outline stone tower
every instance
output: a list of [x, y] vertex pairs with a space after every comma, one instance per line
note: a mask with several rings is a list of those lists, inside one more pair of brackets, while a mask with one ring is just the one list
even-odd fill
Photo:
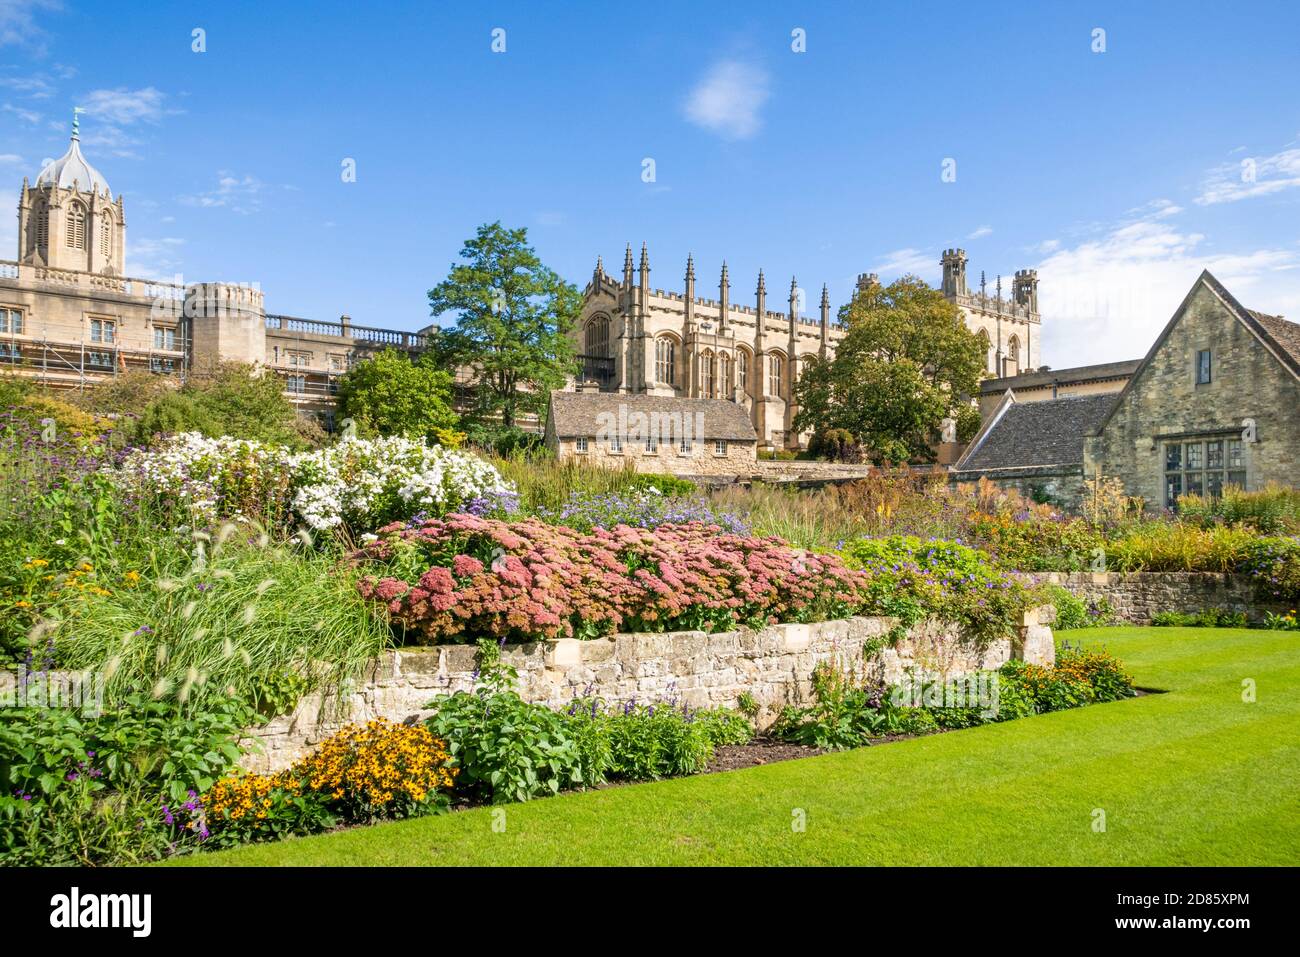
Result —
[[945, 250], [941, 259], [942, 271], [942, 293], [950, 299], [966, 295], [968, 291], [966, 280], [967, 253], [964, 249], [957, 248]]
[[81, 154], [79, 136], [79, 110], [74, 110], [73, 129], [66, 154], [42, 168], [33, 186], [24, 178], [19, 205], [18, 261], [27, 265], [116, 277], [124, 275], [125, 221], [121, 195], [113, 201], [107, 181]]

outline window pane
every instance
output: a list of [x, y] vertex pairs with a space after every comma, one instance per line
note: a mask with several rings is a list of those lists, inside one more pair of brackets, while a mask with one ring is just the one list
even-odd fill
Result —
[[1186, 476], [1186, 494], [1204, 495], [1204, 477], [1203, 473], [1198, 473], [1188, 473]]
[[1213, 497], [1221, 497], [1224, 480], [1224, 476], [1222, 472], [1206, 472], [1206, 484], [1208, 494]]
[[1224, 445], [1223, 440], [1214, 440], [1206, 443], [1207, 456], [1206, 467], [1213, 469], [1221, 469], [1225, 466], [1223, 457]]
[[1177, 498], [1182, 492], [1182, 476], [1179, 474], [1171, 474], [1166, 476], [1166, 505], [1172, 507], [1176, 505]]
[[1227, 483], [1243, 490], [1246, 489], [1246, 471], [1230, 471], [1227, 476]]
[[1239, 468], [1244, 465], [1244, 445], [1241, 439], [1228, 439], [1227, 444], [1228, 467]]
[[1197, 442], [1186, 444], [1186, 467], [1190, 470], [1198, 470], [1204, 468], [1204, 443]]
[[1166, 471], [1180, 471], [1182, 467], [1182, 445], [1179, 443], [1166, 443]]

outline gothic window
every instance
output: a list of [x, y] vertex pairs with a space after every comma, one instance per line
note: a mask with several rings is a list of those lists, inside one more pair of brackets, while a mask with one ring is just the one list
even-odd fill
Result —
[[48, 246], [49, 219], [49, 213], [48, 206], [42, 203], [38, 207], [36, 211], [35, 236], [34, 242], [37, 247], [44, 248]]
[[1013, 334], [1008, 344], [1007, 366], [1006, 375], [1015, 375], [1019, 373], [1020, 369], [1020, 345], [1018, 337]]
[[773, 353], [769, 358], [769, 372], [768, 393], [774, 396], [784, 396], [785, 392], [784, 383], [784, 358], [779, 354]]
[[111, 245], [112, 241], [111, 220], [107, 214], [101, 214], [100, 237], [100, 251], [102, 256], [106, 258], [111, 256]]
[[748, 394], [749, 388], [749, 376], [750, 356], [748, 352], [742, 349], [738, 352], [736, 363], [737, 386], [743, 393]]
[[667, 338], [658, 338], [655, 344], [655, 376], [656, 382], [672, 386], [676, 386], [675, 371], [675, 361], [676, 357], [674, 340]]
[[700, 356], [700, 393], [702, 397], [711, 398], [715, 396], [715, 358], [712, 353], [707, 351]]
[[72, 201], [69, 208], [65, 240], [68, 247], [75, 249], [86, 249], [86, 209], [80, 202]]
[[607, 358], [609, 350], [610, 320], [608, 316], [601, 315], [593, 318], [587, 325], [585, 350], [587, 355]]
[[730, 398], [732, 393], [732, 368], [733, 362], [730, 355], [724, 353], [719, 356], [719, 383], [720, 387], [719, 396], [725, 398]]

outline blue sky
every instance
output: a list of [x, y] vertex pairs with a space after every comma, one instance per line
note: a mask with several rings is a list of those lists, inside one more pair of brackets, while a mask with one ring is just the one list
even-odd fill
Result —
[[[544, 261], [581, 286], [599, 253], [616, 273], [625, 243], [649, 243], [653, 286], [680, 289], [687, 252], [695, 254], [701, 295], [713, 295], [722, 258], [730, 263], [733, 301], [750, 302], [760, 265], [778, 301], [796, 274], [814, 307], [823, 281], [838, 305], [860, 272], [915, 273], [937, 283], [942, 248], [965, 246], [972, 280], [1031, 266], [1040, 269], [1044, 361], [1056, 367], [1141, 356], [1202, 268], [1211, 268], [1248, 307], [1300, 317], [1300, 5], [1160, 3], [608, 4], [108, 3], [0, 0], [0, 201], [13, 205], [22, 178], [65, 150], [72, 106], [83, 105], [83, 151], [126, 199], [130, 274], [260, 283], [271, 311], [414, 330], [429, 321], [425, 292], [444, 275], [464, 240], [485, 220], [525, 226]], [[15, 255], [15, 218], [0, 216], [0, 258]], [[941, 181], [944, 159], [956, 160], [956, 181]], [[192, 52], [194, 29], [205, 30], [206, 53]], [[343, 182], [342, 163], [355, 159], [356, 182]], [[495, 28], [505, 30], [505, 53], [492, 52]], [[805, 31], [806, 52], [793, 52], [793, 30]], [[1093, 52], [1095, 29], [1104, 29], [1105, 52]], [[655, 181], [643, 182], [644, 160], [654, 160]]]

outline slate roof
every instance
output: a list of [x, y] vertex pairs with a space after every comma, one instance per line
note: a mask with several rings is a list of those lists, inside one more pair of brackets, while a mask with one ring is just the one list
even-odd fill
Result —
[[683, 398], [612, 393], [553, 391], [551, 395], [551, 420], [558, 439], [598, 435], [605, 423], [623, 421], [635, 412], [662, 417], [691, 416], [692, 428], [698, 425], [701, 430], [695, 437], [705, 441], [717, 439], [756, 442], [757, 436], [746, 409], [734, 402], [722, 399]]
[[1141, 363], [1141, 358], [1065, 369], [1028, 372], [1015, 376], [982, 380], [981, 385], [982, 394], [1003, 393], [1009, 388], [1013, 390], [1037, 388], [1054, 384], [1063, 385], [1131, 377]]
[[1279, 350], [1291, 359], [1293, 371], [1300, 371], [1300, 324], [1286, 320], [1281, 317], [1268, 315], [1251, 310], [1247, 310], [1272, 342]]
[[960, 472], [1029, 467], [1081, 465], [1083, 461], [1084, 437], [1100, 424], [1116, 399], [1116, 394], [1102, 394], [1029, 402], [1010, 402], [996, 421], [977, 440], [953, 469]]

